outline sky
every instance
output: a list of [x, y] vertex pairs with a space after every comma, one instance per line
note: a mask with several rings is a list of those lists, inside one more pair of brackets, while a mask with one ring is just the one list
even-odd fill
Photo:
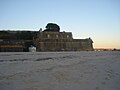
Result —
[[0, 0], [0, 30], [33, 30], [37, 31], [41, 28], [44, 30], [47, 23], [55, 23], [59, 25], [60, 27], [60, 31], [72, 32], [74, 40], [75, 39], [82, 39], [91, 37], [94, 43], [93, 44], [94, 48], [120, 48], [120, 0]]

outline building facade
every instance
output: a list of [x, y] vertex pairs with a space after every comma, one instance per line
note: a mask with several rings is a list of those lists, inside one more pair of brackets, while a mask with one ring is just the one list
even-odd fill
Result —
[[13, 41], [9, 40], [5, 40], [7, 41], [0, 41], [0, 52], [23, 52], [24, 47], [23, 43], [25, 43], [20, 41], [15, 41], [11, 40]]
[[41, 28], [39, 31], [8, 31], [10, 30], [6, 31], [0, 31], [0, 52], [18, 52], [29, 51], [29, 47], [32, 45], [35, 46], [37, 51], [89, 51], [93, 50], [93, 43], [92, 39], [89, 38], [85, 39], [74, 39], [72, 35], [72, 32], [60, 32], [60, 27], [56, 24], [52, 23], [48, 23], [46, 26], [46, 28], [43, 32]]
[[37, 51], [92, 51], [93, 49], [93, 44], [92, 46], [93, 41], [89, 38], [85, 39], [73, 39], [72, 33], [70, 32], [54, 32], [44, 31], [46, 32], [42, 31], [44, 32], [39, 32], [36, 39], [34, 41], [35, 45], [37, 49]]

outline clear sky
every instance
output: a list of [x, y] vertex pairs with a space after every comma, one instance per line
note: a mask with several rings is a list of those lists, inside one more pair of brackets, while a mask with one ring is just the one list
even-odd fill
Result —
[[94, 48], [120, 48], [120, 0], [0, 0], [0, 29], [6, 29], [4, 30], [12, 29], [17, 30], [21, 29], [38, 30], [41, 28], [45, 29], [46, 24], [50, 22], [55, 23], [57, 23], [60, 27], [62, 32], [63, 31], [68, 31], [73, 33], [73, 37], [76, 38], [87, 38], [91, 37], [93, 39], [94, 43]]

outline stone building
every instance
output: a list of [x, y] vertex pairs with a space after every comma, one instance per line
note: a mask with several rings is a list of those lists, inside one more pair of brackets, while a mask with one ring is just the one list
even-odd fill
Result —
[[0, 52], [23, 52], [24, 46], [23, 47], [23, 42], [19, 41], [15, 41], [11, 40], [13, 41], [8, 40], [6, 41], [0, 41]]
[[33, 36], [35, 39], [35, 37], [38, 32], [39, 31], [34, 31], [28, 30], [30, 31], [26, 30], [28, 31], [22, 30], [23, 31], [17, 30], [0, 30], [0, 52], [28, 52], [29, 50], [29, 48], [33, 43], [32, 44], [33, 40]]
[[0, 52], [18, 52], [29, 51], [29, 47], [32, 45], [36, 47], [37, 51], [89, 51], [93, 50], [93, 44], [92, 46], [93, 41], [89, 38], [85, 39], [74, 39], [72, 35], [72, 32], [60, 32], [60, 27], [56, 24], [52, 23], [48, 23], [45, 30], [43, 32], [41, 28], [40, 31], [3, 31], [5, 30], [1, 31], [0, 32]]
[[50, 30], [43, 30], [45, 31], [40, 31], [37, 36], [37, 37], [34, 41], [34, 43], [37, 49], [37, 51], [89, 51], [93, 50], [93, 44], [92, 46], [93, 41], [89, 38], [85, 39], [73, 39], [72, 33], [70, 32], [61, 32], [53, 30], [52, 31]]

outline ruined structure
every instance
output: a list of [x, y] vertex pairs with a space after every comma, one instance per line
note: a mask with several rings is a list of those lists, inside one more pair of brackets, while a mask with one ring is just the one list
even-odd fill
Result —
[[0, 52], [23, 52], [24, 46], [24, 42], [23, 41], [19, 41], [7, 40], [3, 40], [5, 41], [0, 41]]
[[46, 26], [46, 29], [42, 31], [42, 29], [40, 29], [40, 31], [10, 31], [11, 30], [5, 31], [0, 31], [0, 52], [25, 52], [29, 51], [29, 47], [32, 45], [36, 47], [37, 51], [89, 51], [93, 50], [93, 44], [92, 46], [93, 41], [89, 38], [85, 39], [73, 39], [72, 33], [70, 32], [60, 32], [60, 27], [56, 24], [52, 23], [48, 23]]
[[[93, 41], [89, 38], [85, 39], [73, 39], [72, 34], [71, 32], [59, 32], [59, 30], [58, 29], [61, 29], [57, 26], [51, 25], [53, 23], [47, 24], [46, 28], [48, 26], [50, 26], [50, 27], [45, 29], [44, 31], [40, 31], [37, 36], [37, 37], [34, 41], [36, 48], [37, 46], [37, 51], [89, 51], [93, 50], [93, 44], [92, 46]], [[57, 27], [59, 28], [57, 29], [55, 28]]]
[[33, 36], [35, 39], [36, 33], [38, 33], [38, 31], [36, 32], [37, 31], [16, 31], [18, 30], [14, 31], [8, 30], [9, 31], [5, 30], [7, 31], [3, 30], [4, 31], [0, 30], [0, 52], [25, 52], [29, 51], [28, 48], [29, 47], [33, 44]]

